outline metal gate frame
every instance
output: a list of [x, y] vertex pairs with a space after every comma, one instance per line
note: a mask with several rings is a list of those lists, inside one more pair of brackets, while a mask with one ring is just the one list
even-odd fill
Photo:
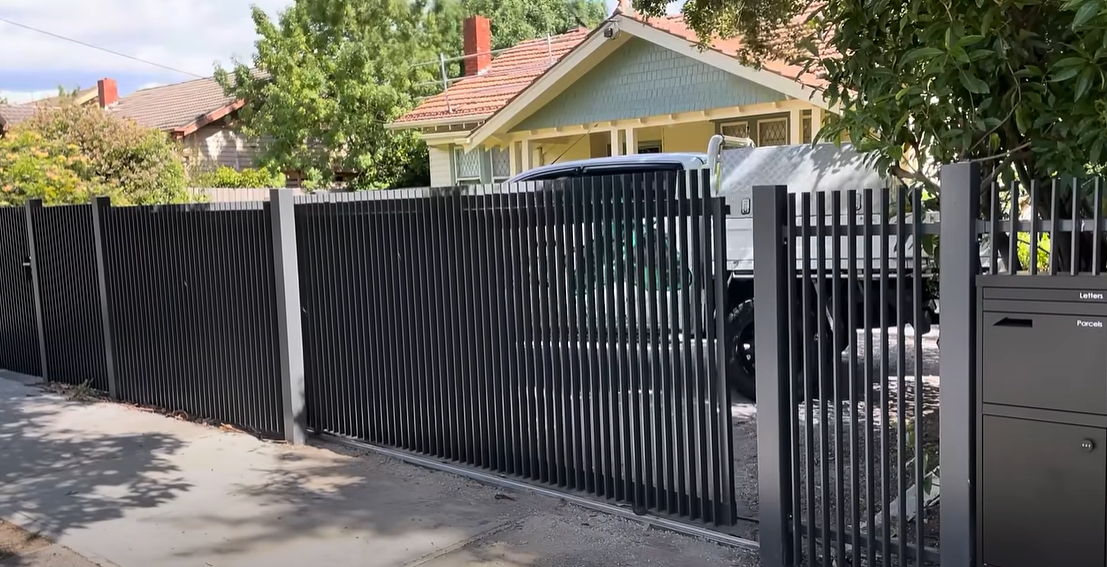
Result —
[[[735, 516], [729, 391], [724, 370], [723, 317], [706, 317], [722, 311], [725, 269], [724, 200], [711, 194], [707, 171], [683, 176], [628, 176], [573, 180], [552, 185], [529, 184], [370, 192], [297, 198], [296, 206], [310, 427], [316, 431], [408, 456], [418, 463], [446, 460], [450, 471], [464, 470], [485, 480], [504, 475], [603, 503], [620, 503], [639, 513], [651, 511], [700, 536], [715, 532], [697, 526], [732, 526]], [[632, 267], [666, 270], [673, 257], [661, 255], [657, 235], [642, 227], [656, 221], [691, 254], [693, 285], [665, 294], [631, 282]], [[618, 242], [646, 243], [642, 257], [624, 254]], [[579, 286], [583, 277], [590, 281], [615, 281], [620, 294], [606, 286]], [[682, 316], [682, 334], [658, 317]], [[718, 533], [716, 539], [750, 547], [753, 543]], [[593, 272], [603, 258], [623, 259]], [[604, 236], [610, 224], [616, 238]]]

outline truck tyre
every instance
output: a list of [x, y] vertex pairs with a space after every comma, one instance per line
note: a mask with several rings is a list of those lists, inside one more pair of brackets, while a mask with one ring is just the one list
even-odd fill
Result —
[[731, 308], [727, 315], [725, 326], [726, 331], [727, 365], [727, 376], [732, 389], [741, 395], [751, 400], [756, 401], [756, 379], [754, 357], [754, 299], [749, 299]]
[[[726, 319], [727, 378], [732, 389], [749, 400], [756, 401], [756, 369], [754, 353], [755, 338], [754, 327], [754, 299], [749, 299], [731, 308]], [[842, 351], [848, 346], [848, 332], [844, 329], [834, 330], [835, 326], [828, 321], [826, 328], [833, 348], [819, 349], [817, 335], [807, 340], [813, 341], [811, 353], [817, 362], [821, 349], [824, 363], [823, 389], [824, 393], [832, 391], [833, 385], [832, 377], [834, 365], [840, 364]], [[791, 390], [794, 401], [799, 402], [804, 400], [804, 367], [802, 327], [797, 325], [792, 327], [795, 334], [793, 344], [799, 348], [792, 352], [794, 369], [796, 373]], [[809, 388], [815, 399], [819, 398], [820, 382], [817, 378], [818, 370], [817, 366], [809, 372]], [[808, 316], [808, 330], [817, 329], [817, 315], [812, 311]]]

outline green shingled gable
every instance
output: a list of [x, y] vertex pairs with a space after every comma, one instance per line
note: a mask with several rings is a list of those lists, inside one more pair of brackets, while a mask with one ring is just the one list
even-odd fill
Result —
[[597, 122], [781, 101], [787, 98], [784, 94], [728, 73], [685, 55], [634, 37], [549, 103], [526, 118], [511, 131], [517, 131], [585, 124]]

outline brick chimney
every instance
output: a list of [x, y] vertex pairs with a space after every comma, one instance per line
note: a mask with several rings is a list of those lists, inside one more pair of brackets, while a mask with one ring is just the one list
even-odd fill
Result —
[[490, 66], [492, 58], [491, 51], [491, 24], [488, 18], [477, 15], [465, 19], [463, 24], [464, 60], [464, 76], [472, 76], [482, 73]]
[[115, 103], [119, 99], [117, 82], [113, 79], [109, 78], [102, 78], [97, 83], [98, 101], [100, 108], [105, 108]]

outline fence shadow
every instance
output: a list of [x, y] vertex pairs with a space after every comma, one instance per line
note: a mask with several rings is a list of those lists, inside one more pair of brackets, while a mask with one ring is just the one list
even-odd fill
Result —
[[[0, 514], [34, 533], [53, 538], [102, 522], [121, 518], [133, 510], [152, 508], [174, 499], [192, 487], [180, 477], [168, 458], [182, 448], [182, 441], [170, 435], [151, 433], [98, 434], [79, 428], [83, 412], [79, 402], [65, 401], [11, 381], [0, 379], [0, 467]], [[15, 557], [6, 559], [5, 566], [22, 566], [30, 559]]]
[[290, 542], [325, 546], [325, 553], [360, 559], [360, 565], [403, 565], [429, 550], [463, 541], [518, 520], [533, 508], [524, 503], [535, 497], [500, 492], [456, 476], [432, 472], [381, 456], [329, 443], [315, 442], [309, 447], [268, 446], [271, 453], [266, 465], [251, 467], [245, 481], [227, 487], [234, 497], [223, 509], [169, 520], [185, 530], [203, 526], [205, 532], [221, 534], [218, 541], [190, 546], [179, 546], [173, 556], [198, 560], [208, 557], [259, 559]]

